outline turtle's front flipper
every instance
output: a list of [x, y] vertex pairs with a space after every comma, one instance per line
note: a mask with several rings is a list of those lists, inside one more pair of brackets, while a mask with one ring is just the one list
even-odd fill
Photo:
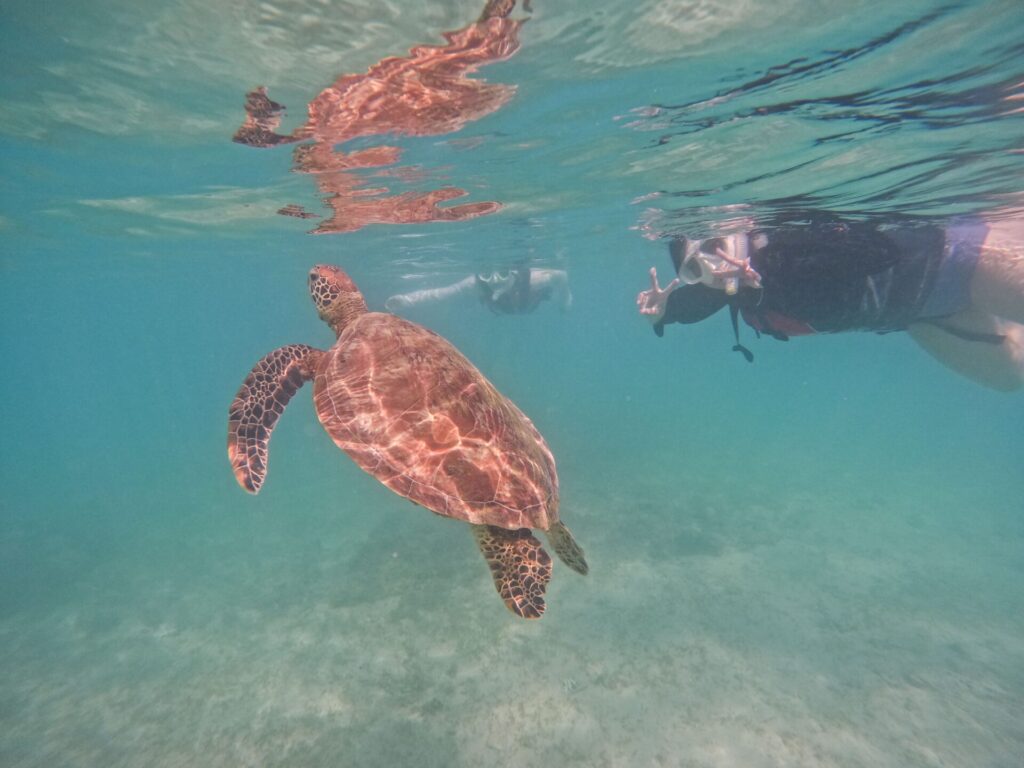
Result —
[[290, 399], [303, 384], [312, 377], [323, 352], [306, 345], [288, 345], [275, 350], [264, 357], [256, 364], [241, 386], [229, 409], [228, 454], [236, 479], [243, 488], [254, 494], [258, 492], [266, 476], [269, 440], [274, 426]]
[[514, 613], [524, 618], [539, 618], [545, 610], [544, 594], [551, 574], [551, 558], [542, 547], [540, 542], [528, 529], [508, 530], [493, 526], [472, 525], [474, 537], [491, 570], [496, 588], [508, 608]]
[[547, 532], [548, 538], [555, 552], [562, 561], [575, 571], [584, 575], [588, 573], [588, 566], [582, 549], [575, 540], [567, 527], [562, 522], [555, 522]]

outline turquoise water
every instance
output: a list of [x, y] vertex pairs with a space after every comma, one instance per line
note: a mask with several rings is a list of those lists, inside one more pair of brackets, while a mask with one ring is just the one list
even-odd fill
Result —
[[[400, 146], [406, 181], [366, 168], [356, 178], [397, 191], [462, 187], [469, 202], [501, 201], [500, 212], [468, 221], [375, 225], [342, 234], [309, 236], [317, 221], [275, 215], [286, 203], [324, 214], [312, 176], [293, 172], [290, 148], [256, 149], [229, 141], [243, 119], [244, 92], [260, 84], [289, 109], [282, 131], [301, 123], [305, 105], [333, 80], [473, 22], [481, 3], [257, 2], [33, 3], [14, 0], [0, 8], [2, 44], [0, 324], [5, 371], [0, 409], [0, 659], [0, 765], [17, 766], [1018, 766], [1024, 754], [1024, 400], [984, 389], [943, 369], [902, 334], [745, 340], [758, 357], [752, 366], [734, 354], [727, 316], [654, 335], [633, 305], [651, 264], [669, 270], [663, 236], [791, 207], [815, 206], [857, 215], [893, 211], [928, 216], [992, 210], [1020, 191], [1022, 118], [1007, 98], [1024, 78], [1020, 3], [757, 2], [535, 2], [517, 53], [474, 76], [518, 87], [508, 104], [449, 135], [361, 137], [351, 147]], [[285, 343], [332, 344], [306, 293], [305, 274], [318, 261], [345, 267], [377, 310], [393, 294], [524, 261], [568, 270], [575, 304], [522, 316], [495, 316], [471, 300], [411, 309], [406, 315], [448, 337], [536, 422], [558, 459], [564, 517], [586, 551], [592, 572], [583, 579], [556, 562], [543, 620], [524, 623], [502, 607], [465, 525], [432, 515], [389, 492], [337, 450], [317, 422], [307, 388], [297, 394], [274, 433], [268, 482], [256, 498], [237, 488], [224, 452], [227, 404], [258, 357]]]

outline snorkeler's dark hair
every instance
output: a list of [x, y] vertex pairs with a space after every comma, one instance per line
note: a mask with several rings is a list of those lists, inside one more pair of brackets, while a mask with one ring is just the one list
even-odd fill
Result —
[[675, 274], [678, 275], [682, 266], [686, 254], [687, 238], [683, 237], [673, 237], [669, 244], [669, 250]]

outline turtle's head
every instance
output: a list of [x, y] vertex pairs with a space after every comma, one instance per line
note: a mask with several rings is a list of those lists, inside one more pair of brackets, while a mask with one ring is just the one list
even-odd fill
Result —
[[309, 273], [309, 290], [319, 315], [339, 336], [346, 325], [356, 317], [368, 311], [364, 298], [350, 277], [338, 267], [327, 265], [317, 265]]

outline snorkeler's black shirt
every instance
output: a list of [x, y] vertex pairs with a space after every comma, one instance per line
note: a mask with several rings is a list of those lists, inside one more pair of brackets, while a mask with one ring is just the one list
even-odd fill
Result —
[[[668, 297], [665, 313], [653, 327], [660, 337], [667, 323], [692, 323], [705, 319], [727, 305], [741, 312], [746, 323], [760, 332], [785, 340], [791, 335], [862, 330], [883, 333], [905, 329], [912, 321], [941, 319], [960, 309], [961, 297], [940, 302], [932, 294], [939, 279], [944, 266], [958, 259], [965, 264], [960, 268], [961, 284], [952, 289], [966, 297], [966, 283], [973, 268], [972, 254], [963, 252], [973, 248], [974, 261], [985, 229], [975, 223], [969, 234], [951, 248], [949, 233], [957, 229], [912, 222], [844, 222], [833, 219], [817, 220], [809, 223], [760, 228], [748, 233], [751, 265], [761, 276], [761, 289], [745, 287], [733, 296], [701, 284], [681, 286]], [[676, 263], [679, 245], [671, 248]]]

